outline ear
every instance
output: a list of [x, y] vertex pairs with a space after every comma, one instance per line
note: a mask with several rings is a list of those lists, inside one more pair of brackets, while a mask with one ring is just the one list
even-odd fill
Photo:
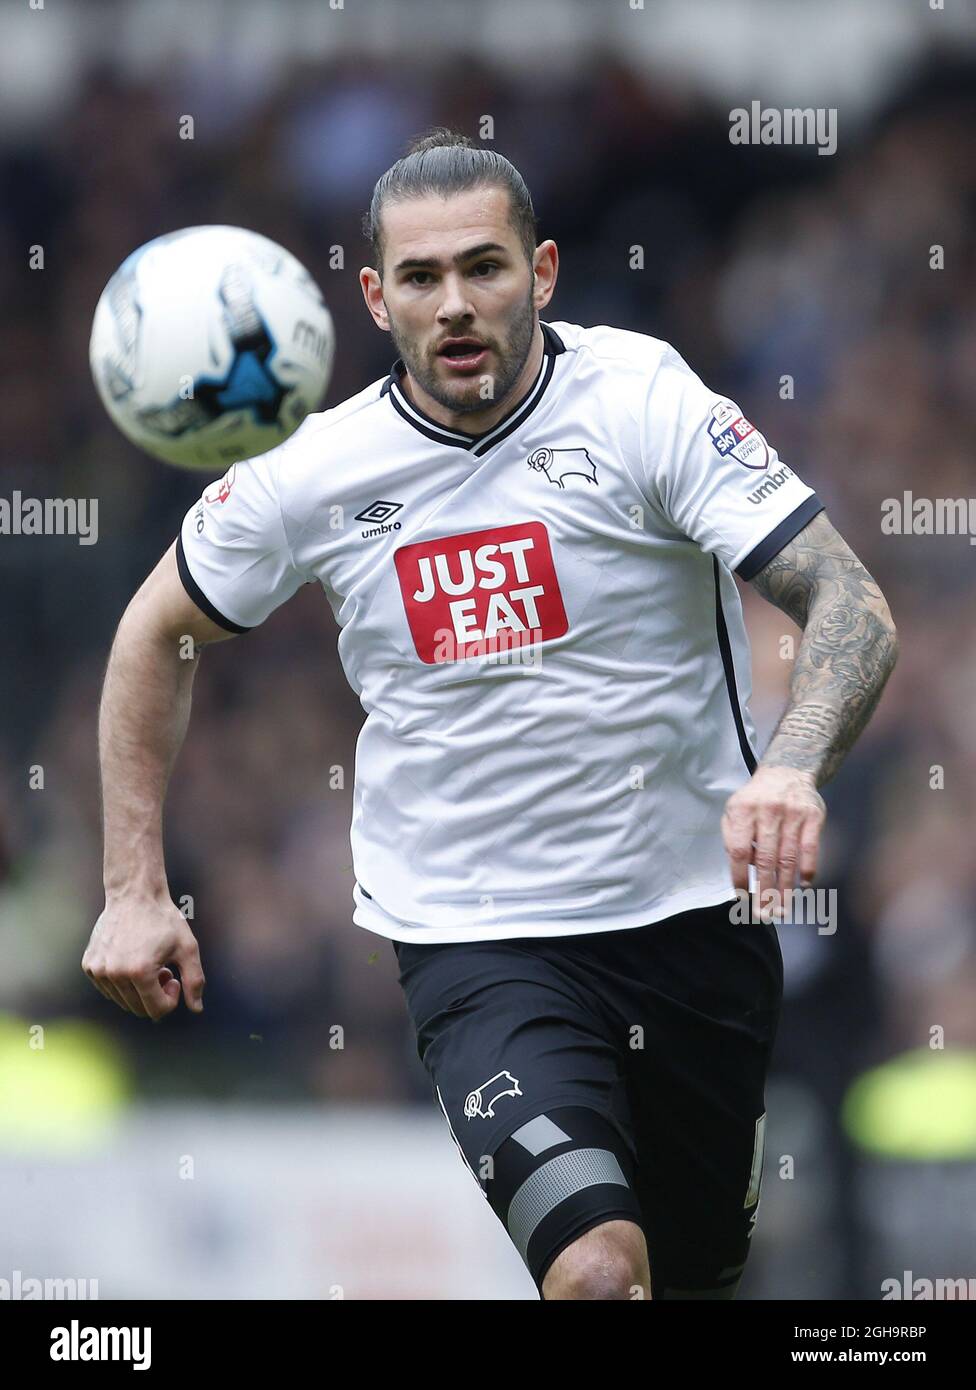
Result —
[[555, 289], [559, 265], [558, 250], [554, 241], [550, 239], [540, 244], [536, 249], [533, 259], [533, 305], [536, 310], [541, 310], [549, 304]]
[[359, 274], [359, 280], [363, 293], [367, 308], [375, 323], [382, 331], [390, 332], [390, 324], [383, 294], [382, 282], [377, 271], [371, 267], [363, 267]]

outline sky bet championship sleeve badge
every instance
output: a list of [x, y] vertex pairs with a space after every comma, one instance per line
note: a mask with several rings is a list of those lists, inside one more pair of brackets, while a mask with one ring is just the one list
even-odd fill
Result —
[[746, 467], [759, 470], [767, 468], [769, 460], [768, 446], [762, 434], [740, 414], [735, 406], [726, 401], [721, 401], [712, 406], [708, 429], [713, 445], [723, 458], [730, 456]]

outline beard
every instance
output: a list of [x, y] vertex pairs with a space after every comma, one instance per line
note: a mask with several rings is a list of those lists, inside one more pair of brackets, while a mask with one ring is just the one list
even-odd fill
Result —
[[[518, 381], [530, 352], [535, 326], [535, 311], [530, 290], [510, 321], [507, 340], [502, 342], [475, 334], [495, 355], [498, 365], [493, 384], [493, 395], [486, 400], [481, 393], [484, 378], [480, 375], [447, 383], [438, 375], [434, 360], [421, 348], [417, 339], [401, 331], [389, 314], [392, 341], [409, 374], [428, 395], [444, 408], [458, 414], [464, 414], [484, 411], [503, 402]], [[462, 327], [445, 336], [468, 337], [468, 331]]]

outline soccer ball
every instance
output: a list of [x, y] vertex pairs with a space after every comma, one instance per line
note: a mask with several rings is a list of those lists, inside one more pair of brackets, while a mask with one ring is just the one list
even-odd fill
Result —
[[334, 325], [319, 288], [299, 261], [275, 242], [245, 229], [228, 226], [200, 226], [169, 233], [152, 240], [128, 257], [109, 281], [96, 307], [90, 343], [90, 364], [98, 393], [111, 418], [130, 440], [154, 456], [179, 467], [222, 472], [233, 462], [261, 454], [288, 438], [325, 395], [334, 356]]

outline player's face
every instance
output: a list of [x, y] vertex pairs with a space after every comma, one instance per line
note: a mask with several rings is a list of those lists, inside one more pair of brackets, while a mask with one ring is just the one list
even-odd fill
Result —
[[433, 196], [392, 203], [383, 208], [384, 260], [383, 295], [393, 341], [411, 377], [440, 405], [454, 413], [482, 412], [504, 400], [519, 379], [530, 350], [535, 329], [534, 273], [508, 216], [509, 198], [506, 189], [489, 186], [446, 197]]

